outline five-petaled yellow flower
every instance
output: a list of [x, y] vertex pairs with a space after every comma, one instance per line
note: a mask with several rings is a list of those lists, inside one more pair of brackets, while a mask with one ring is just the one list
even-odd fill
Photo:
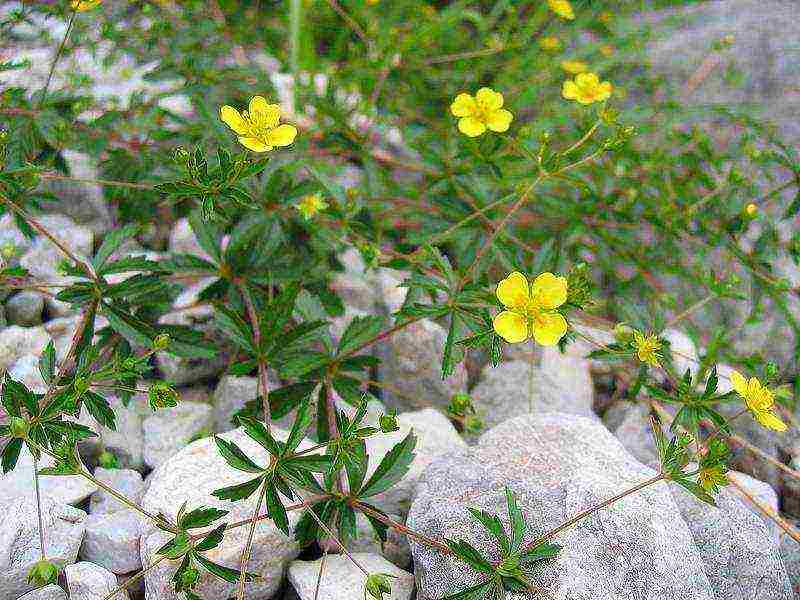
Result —
[[71, 8], [76, 11], [81, 12], [90, 10], [95, 8], [101, 4], [103, 0], [73, 0], [71, 3]]
[[549, 51], [556, 51], [561, 49], [561, 41], [557, 37], [553, 36], [545, 36], [547, 37], [540, 38], [538, 42], [539, 46], [544, 50]]
[[561, 68], [565, 71], [569, 73], [574, 75], [582, 73], [588, 71], [588, 64], [582, 61], [578, 60], [565, 60], [560, 63]]
[[565, 317], [555, 310], [567, 301], [567, 280], [563, 277], [559, 277], [549, 272], [542, 273], [529, 285], [527, 278], [521, 272], [513, 272], [497, 284], [496, 294], [499, 300], [507, 308], [494, 316], [493, 325], [495, 332], [510, 343], [523, 342], [532, 337], [538, 343], [545, 346], [555, 345], [566, 334], [568, 326]]
[[327, 202], [325, 202], [319, 193], [305, 195], [301, 201], [297, 203], [295, 207], [303, 216], [307, 220], [309, 220], [319, 212], [325, 209], [329, 206]]
[[718, 492], [720, 488], [726, 486], [728, 483], [728, 478], [722, 465], [702, 467], [699, 471], [697, 481], [700, 486], [708, 492], [714, 493]]
[[474, 97], [467, 93], [462, 93], [457, 96], [450, 107], [452, 114], [459, 118], [458, 127], [461, 132], [470, 137], [475, 137], [484, 133], [487, 129], [497, 132], [503, 132], [507, 131], [513, 118], [512, 112], [502, 108], [504, 102], [503, 95], [489, 88], [485, 87], [478, 90]]
[[729, 377], [734, 389], [744, 400], [747, 408], [758, 422], [764, 427], [781, 432], [786, 431], [787, 427], [773, 412], [774, 402], [774, 396], [771, 390], [761, 384], [757, 378], [751, 376], [749, 380], [734, 370]]
[[562, 93], [564, 98], [588, 105], [595, 102], [607, 100], [611, 95], [612, 89], [612, 84], [607, 81], [601, 82], [598, 76], [594, 73], [581, 73], [576, 76], [574, 81], [570, 80], [564, 82]]
[[569, 0], [548, 0], [548, 5], [553, 12], [564, 19], [571, 20], [575, 19], [575, 14]]
[[655, 367], [659, 367], [659, 351], [661, 350], [662, 344], [655, 334], [644, 334], [635, 330], [633, 334], [634, 338], [632, 344], [636, 350], [638, 359], [642, 362]]
[[241, 113], [236, 109], [227, 105], [220, 107], [220, 117], [224, 123], [239, 135], [238, 140], [244, 147], [255, 152], [265, 152], [270, 151], [277, 146], [287, 146], [293, 143], [298, 130], [292, 125], [288, 124], [279, 124], [281, 109], [279, 104], [269, 104], [262, 96], [254, 96], [249, 103], [248, 110]]

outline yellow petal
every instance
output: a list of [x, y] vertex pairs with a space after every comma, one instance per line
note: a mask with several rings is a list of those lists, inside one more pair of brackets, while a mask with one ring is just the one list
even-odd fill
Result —
[[273, 149], [273, 147], [268, 145], [262, 140], [258, 138], [245, 136], [240, 136], [238, 139], [239, 143], [248, 149], [257, 152], [265, 152], [269, 151]]
[[529, 289], [527, 279], [522, 273], [515, 271], [499, 282], [496, 290], [496, 294], [501, 303], [508, 308], [517, 309], [524, 309], [528, 303], [529, 297]]
[[575, 78], [576, 83], [580, 87], [589, 88], [589, 89], [597, 87], [599, 84], [599, 77], [594, 73], [579, 73]]
[[746, 397], [748, 393], [747, 381], [740, 373], [736, 371], [732, 371], [730, 375], [730, 380], [733, 387], [736, 392], [742, 397]]
[[562, 95], [566, 99], [573, 100], [577, 98], [579, 91], [577, 86], [574, 81], [568, 80], [563, 83]]
[[613, 85], [609, 82], [602, 82], [599, 86], [598, 91], [599, 89], [598, 96], [598, 100], [607, 100], [611, 96], [613, 89]]
[[494, 331], [509, 343], [518, 343], [526, 341], [529, 337], [528, 332], [527, 321], [525, 317], [519, 314], [509, 311], [502, 311], [495, 316], [493, 320]]
[[508, 130], [513, 117], [512, 113], [509, 110], [501, 109], [493, 112], [488, 116], [487, 127], [491, 130], [497, 132], [504, 132]]
[[466, 93], [460, 93], [455, 99], [451, 105], [450, 109], [452, 114], [457, 117], [466, 117], [471, 116], [474, 114], [476, 107], [475, 99], [470, 95]]
[[535, 318], [532, 335], [535, 341], [541, 345], [546, 346], [551, 346], [557, 344], [560, 339], [566, 334], [568, 327], [567, 323], [563, 315], [556, 313], [542, 313]]
[[755, 412], [755, 418], [765, 427], [779, 432], [783, 432], [787, 430], [787, 425], [771, 412], [766, 411]]
[[476, 101], [484, 106], [487, 110], [499, 110], [503, 105], [504, 100], [502, 94], [487, 87], [485, 87], [478, 90], [475, 97]]
[[236, 133], [240, 135], [246, 134], [248, 130], [247, 125], [238, 110], [231, 106], [225, 105], [220, 108], [220, 117], [222, 121]]
[[297, 130], [293, 125], [287, 124], [282, 124], [271, 131], [267, 138], [268, 143], [274, 146], [287, 146], [292, 144], [297, 134]]
[[279, 121], [281, 113], [281, 109], [279, 104], [269, 104], [265, 98], [261, 96], [255, 96], [250, 101], [248, 107], [248, 111], [252, 120], [262, 126], [269, 128], [276, 127]]
[[458, 128], [461, 132], [470, 137], [475, 137], [483, 134], [486, 130], [486, 125], [481, 121], [473, 117], [464, 117], [459, 120], [458, 124]]
[[567, 280], [563, 277], [558, 277], [548, 271], [539, 275], [533, 282], [531, 292], [531, 296], [540, 308], [551, 310], [563, 305], [567, 298]]

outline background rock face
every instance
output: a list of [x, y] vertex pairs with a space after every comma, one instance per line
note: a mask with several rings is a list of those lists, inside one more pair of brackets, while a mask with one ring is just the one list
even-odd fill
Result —
[[[465, 510], [468, 505], [505, 516], [503, 490], [506, 485], [515, 492], [529, 525], [528, 539], [532, 539], [587, 508], [653, 476], [655, 472], [632, 459], [617, 440], [596, 420], [555, 413], [522, 417], [507, 421], [486, 433], [472, 451], [441, 456], [424, 474], [409, 516], [409, 526], [435, 538], [458, 535], [496, 557], [495, 545]], [[555, 598], [716, 598], [711, 578], [719, 576], [718, 556], [707, 556], [696, 548], [693, 533], [684, 521], [668, 487], [662, 482], [628, 497], [557, 535], [553, 540], [564, 547], [558, 558], [536, 569], [532, 581]], [[419, 587], [423, 598], [437, 598], [478, 581], [480, 577], [456, 561], [411, 541]], [[748, 566], [728, 563], [729, 576], [740, 582], [743, 597], [784, 598], [788, 580], [765, 528], [742, 509], [737, 518], [748, 524], [760, 547], [761, 559], [775, 568], [758, 582], [747, 578]], [[730, 541], [730, 556], [743, 557], [753, 539]]]

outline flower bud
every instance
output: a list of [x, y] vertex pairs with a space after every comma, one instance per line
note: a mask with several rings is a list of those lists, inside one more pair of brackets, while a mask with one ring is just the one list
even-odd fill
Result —
[[101, 453], [98, 458], [98, 462], [100, 466], [107, 469], [111, 469], [118, 468], [118, 461], [116, 456], [112, 453], [106, 450]]
[[55, 583], [58, 577], [59, 569], [57, 565], [50, 561], [43, 559], [33, 565], [28, 572], [27, 580], [29, 584], [36, 587], [40, 587]]
[[170, 337], [167, 333], [163, 333], [156, 336], [153, 341], [153, 348], [156, 350], [165, 350], [169, 347], [170, 341]]
[[634, 329], [625, 323], [620, 321], [614, 328], [613, 332], [616, 342], [622, 345], [626, 345], [632, 341], [634, 336]]
[[394, 432], [399, 430], [397, 419], [395, 414], [382, 414], [379, 419], [379, 425], [382, 433], [389, 433]]
[[174, 407], [178, 405], [179, 396], [177, 392], [172, 386], [163, 381], [159, 381], [152, 384], [148, 391], [148, 399], [151, 409], [155, 411], [159, 409]]
[[27, 437], [30, 427], [29, 423], [24, 419], [20, 417], [11, 417], [9, 420], [9, 432], [11, 436], [15, 438], [24, 439]]
[[391, 594], [391, 588], [389, 578], [395, 576], [381, 573], [369, 574], [365, 583], [365, 590], [370, 596], [376, 600], [383, 600], [385, 594]]

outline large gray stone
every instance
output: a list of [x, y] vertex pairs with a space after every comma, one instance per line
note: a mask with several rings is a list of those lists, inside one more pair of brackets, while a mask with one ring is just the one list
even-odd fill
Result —
[[104, 514], [90, 514], [86, 520], [86, 531], [80, 551], [81, 559], [101, 566], [116, 574], [125, 574], [141, 569], [140, 546], [140, 540], [144, 517], [134, 510], [127, 508], [122, 510]]
[[19, 600], [68, 600], [66, 592], [60, 587], [54, 584], [50, 584], [29, 592], [20, 597]]
[[530, 413], [551, 412], [555, 411], [592, 417], [593, 390], [591, 376], [587, 361], [569, 356], [561, 356], [559, 360], [554, 358], [540, 366], [534, 366], [527, 362], [519, 361], [504, 362], [494, 367], [488, 364], [484, 369], [481, 379], [471, 393], [473, 403], [484, 423], [484, 427], [488, 429], [508, 419]]
[[176, 407], [161, 409], [143, 420], [144, 443], [143, 456], [145, 464], [152, 468], [158, 467], [190, 442], [196, 434], [203, 432], [210, 433], [213, 423], [212, 407], [207, 404], [194, 402], [180, 402]]
[[[231, 429], [235, 424], [231, 422], [233, 415], [244, 407], [247, 402], [258, 397], [258, 381], [257, 377], [225, 375], [220, 380], [214, 392], [213, 398], [214, 412], [214, 431], [226, 431]], [[281, 386], [277, 381], [277, 377], [268, 372], [268, 383], [271, 391]]]
[[[373, 528], [366, 516], [359, 512], [356, 517], [357, 538], [346, 540], [346, 548], [351, 552], [366, 553], [380, 555], [401, 569], [408, 569], [412, 562], [410, 547], [406, 536], [391, 528], [387, 529], [387, 539], [384, 543], [376, 536]], [[387, 515], [395, 521], [403, 523], [400, 515]], [[333, 551], [338, 551], [335, 545]]]
[[[372, 574], [384, 573], [390, 575], [391, 593], [385, 596], [386, 600], [410, 600], [414, 589], [414, 577], [378, 555], [367, 553], [351, 553], [352, 558], [362, 567], [356, 567], [349, 558], [343, 555], [330, 554], [324, 559], [313, 561], [293, 561], [289, 567], [288, 580], [301, 600], [352, 600], [363, 598], [366, 576], [361, 568]], [[317, 593], [317, 583], [319, 579], [319, 588]]]
[[375, 504], [387, 512], [402, 515], [406, 514], [415, 495], [418, 481], [430, 463], [442, 454], [466, 447], [465, 443], [445, 416], [436, 410], [429, 408], [420, 411], [401, 413], [397, 418], [399, 430], [388, 434], [377, 434], [366, 439], [367, 453], [370, 459], [370, 464], [367, 477], [376, 469], [381, 459], [413, 429], [417, 439], [414, 458], [405, 477], [393, 487], [373, 498]]
[[[35, 492], [33, 483], [34, 471], [33, 458], [26, 446], [23, 445], [16, 467], [8, 473], [0, 476], [0, 503], [19, 501], [35, 502]], [[41, 497], [59, 503], [75, 505], [89, 497], [97, 488], [93, 483], [81, 476], [61, 476], [39, 475]], [[53, 466], [53, 459], [44, 454], [38, 463], [39, 469]]]
[[27, 354], [40, 355], [51, 338], [42, 327], [22, 327], [14, 325], [0, 330], [0, 372], [4, 372], [12, 366], [18, 359]]
[[[475, 449], [443, 456], [429, 467], [420, 482], [408, 521], [409, 527], [436, 539], [455, 536], [465, 539], [495, 559], [498, 555], [496, 544], [466, 511], [467, 505], [498, 514], [506, 521], [504, 487], [513, 489], [528, 523], [527, 542], [574, 516], [623, 490], [652, 478], [656, 473], [631, 458], [621, 445], [597, 420], [571, 415], [550, 413], [513, 418], [483, 435]], [[583, 520], [552, 538], [564, 547], [557, 558], [539, 565], [531, 574], [531, 582], [554, 600], [581, 599], [688, 598], [708, 600], [716, 598], [701, 556], [667, 486], [660, 483], [644, 489]], [[459, 562], [411, 539], [421, 599], [439, 598], [478, 582], [481, 576]], [[517, 595], [513, 598], [530, 598], [534, 595]]]
[[128, 406], [124, 405], [121, 399], [112, 395], [105, 395], [115, 414], [115, 429], [107, 428], [96, 421], [84, 408], [81, 413], [80, 422], [88, 426], [97, 433], [98, 437], [83, 440], [79, 445], [82, 456], [88, 461], [95, 464], [101, 452], [108, 451], [115, 455], [118, 461], [118, 466], [131, 469], [142, 470], [145, 464], [144, 451], [143, 419], [137, 408], [136, 398], [132, 399]]
[[383, 392], [383, 399], [386, 405], [401, 410], [414, 410], [432, 406], [442, 408], [448, 405], [453, 395], [467, 390], [468, 374], [462, 362], [456, 365], [453, 374], [443, 380], [441, 372], [443, 350], [447, 335], [443, 327], [428, 319], [422, 319], [403, 328], [383, 342], [378, 350], [382, 361], [379, 370], [380, 380], [388, 386]]
[[[173, 520], [183, 502], [187, 502], [187, 511], [202, 505], [219, 507], [231, 512], [224, 519], [230, 523], [251, 518], [256, 504], [252, 499], [234, 502], [221, 501], [210, 495], [216, 489], [250, 480], [253, 475], [230, 468], [220, 455], [213, 438], [204, 438], [187, 446], [155, 470], [143, 499], [143, 507], [153, 513], [161, 513]], [[255, 600], [270, 598], [280, 587], [286, 565], [299, 554], [300, 548], [294, 540], [281, 532], [270, 519], [259, 521], [255, 529], [254, 540], [248, 570], [261, 574], [262, 582], [247, 584], [247, 598]], [[148, 600], [173, 600], [177, 598], [170, 580], [178, 565], [174, 562], [165, 561], [146, 573], [145, 585]], [[248, 532], [247, 526], [228, 530], [221, 545], [206, 554], [211, 560], [237, 569]], [[220, 435], [225, 439], [235, 442], [246, 454], [259, 464], [268, 465], [268, 453], [243, 433], [241, 428]], [[226, 598], [235, 593], [235, 585], [223, 582], [204, 573], [196, 589], [203, 598]], [[141, 545], [142, 564], [146, 567], [152, 562], [155, 551], [168, 539], [161, 532], [143, 534]], [[285, 440], [288, 435], [286, 431], [273, 428], [275, 439]], [[289, 517], [292, 528], [300, 517], [299, 511], [291, 511]], [[303, 440], [300, 449], [309, 448], [312, 442]]]
[[[66, 566], [64, 571], [70, 598], [70, 600], [102, 600], [120, 587], [116, 575], [101, 566], [88, 562], [80, 562]], [[116, 600], [128, 600], [127, 591], [122, 590], [115, 596]]]
[[188, 218], [181, 218], [175, 222], [170, 233], [168, 246], [169, 252], [180, 254], [191, 254], [207, 260], [209, 260], [208, 254], [203, 250], [190, 226]]
[[5, 312], [8, 323], [27, 327], [41, 324], [44, 307], [44, 300], [42, 294], [32, 291], [24, 290], [11, 297], [5, 304]]
[[[28, 570], [41, 559], [41, 549], [39, 535], [38, 515], [35, 502], [19, 499], [0, 503], [0, 600], [14, 600], [34, 587], [27, 582]], [[86, 513], [78, 509], [45, 498], [42, 502], [42, 517], [47, 558], [53, 561], [68, 564], [75, 561], [84, 534]]]
[[[791, 584], [796, 596], [800, 594], [800, 543], [784, 532], [782, 530], [780, 542], [780, 552]], [[791, 521], [790, 524], [797, 529], [800, 525], [799, 521]]]
[[746, 508], [760, 519], [767, 529], [772, 539], [778, 544], [783, 531], [775, 521], [763, 513], [739, 488], [740, 487], [757, 501], [769, 508], [777, 514], [779, 513], [779, 499], [775, 490], [768, 484], [758, 480], [746, 474], [730, 470], [728, 474], [729, 479], [737, 485], [726, 486], [726, 491], [738, 498]]
[[[96, 479], [110, 487], [134, 503], [140, 502], [144, 491], [144, 484], [141, 474], [131, 469], [109, 469], [98, 467], [93, 474]], [[94, 515], [105, 514], [124, 510], [128, 508], [103, 489], [100, 489], [92, 495], [90, 502], [90, 512]]]

